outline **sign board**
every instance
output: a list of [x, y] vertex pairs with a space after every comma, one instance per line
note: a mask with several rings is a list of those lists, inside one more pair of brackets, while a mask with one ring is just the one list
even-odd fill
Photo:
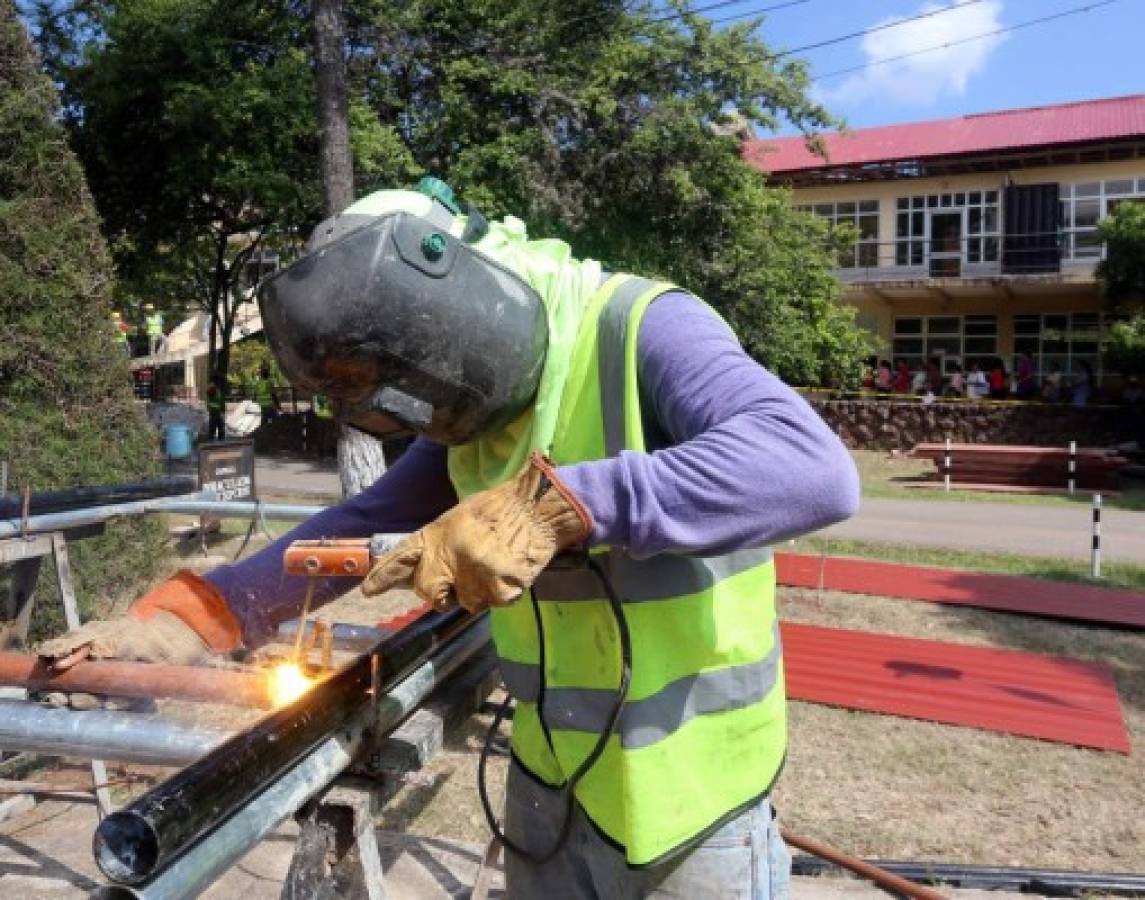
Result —
[[254, 500], [255, 496], [255, 454], [252, 440], [225, 440], [201, 443], [199, 449], [199, 476], [200, 490], [213, 492], [220, 501]]

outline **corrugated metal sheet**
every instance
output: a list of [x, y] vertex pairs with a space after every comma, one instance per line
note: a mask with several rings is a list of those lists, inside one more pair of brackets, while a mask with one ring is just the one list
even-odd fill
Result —
[[1112, 672], [1106, 666], [1063, 658], [793, 623], [782, 623], [788, 695], [793, 699], [977, 728], [1129, 754], [1129, 737], [1123, 720]]
[[877, 561], [835, 557], [827, 558], [779, 552], [776, 556], [778, 582], [784, 585], [815, 588], [821, 586], [829, 590], [901, 598], [1145, 629], [1145, 592], [1104, 588], [1086, 585], [1029, 578], [895, 564]]
[[836, 166], [846, 166], [1082, 143], [1145, 136], [1145, 93], [1136, 95], [1032, 108], [999, 111], [954, 118], [854, 130], [844, 135], [834, 133], [824, 136], [828, 161], [808, 150], [802, 136], [748, 142], [743, 151], [746, 159], [761, 170], [776, 174]]

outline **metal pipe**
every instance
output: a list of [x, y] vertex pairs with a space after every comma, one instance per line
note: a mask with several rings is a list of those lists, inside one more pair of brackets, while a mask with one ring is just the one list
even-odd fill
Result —
[[[189, 476], [173, 476], [149, 481], [76, 487], [59, 490], [31, 492], [29, 496], [29, 513], [33, 515], [52, 513], [99, 505], [99, 506], [193, 493], [198, 489], [195, 479]], [[18, 499], [8, 499], [0, 495], [0, 518], [13, 518], [22, 516], [22, 501]]]
[[267, 679], [261, 673], [210, 668], [107, 660], [84, 660], [63, 672], [53, 673], [46, 661], [34, 655], [14, 653], [0, 653], [0, 685], [20, 687], [41, 691], [80, 692], [124, 697], [180, 699], [266, 708], [274, 705], [268, 693]]
[[835, 864], [846, 868], [873, 881], [883, 889], [918, 900], [946, 900], [945, 896], [940, 892], [891, 872], [877, 865], [847, 854], [835, 848], [812, 839], [801, 836], [781, 827], [780, 832], [784, 842]]
[[26, 522], [20, 517], [0, 520], [0, 538], [43, 532], [64, 530], [102, 523], [117, 517], [158, 513], [201, 515], [250, 519], [260, 516], [267, 520], [304, 521], [326, 507], [282, 504], [266, 504], [244, 501], [221, 501], [212, 499], [214, 494], [192, 494], [181, 497], [161, 498], [90, 507], [83, 509], [29, 516]]
[[[367, 651], [392, 633], [377, 627], [342, 623], [335, 623], [331, 629], [335, 646], [348, 650], [362, 652]], [[292, 644], [297, 640], [300, 620], [293, 619], [279, 625], [277, 635], [279, 641]], [[303, 635], [303, 644], [312, 640], [315, 632], [313, 619], [307, 621]]]
[[[928, 861], [877, 861], [878, 867], [915, 881], [946, 885], [956, 888], [1041, 894], [1056, 897], [1118, 896], [1145, 897], [1145, 874], [1083, 871], [932, 862]], [[812, 856], [795, 855], [792, 860], [792, 874], [800, 876], [818, 877], [835, 871], [835, 864]]]
[[324, 510], [324, 506], [281, 504], [271, 504], [247, 501], [224, 501], [202, 498], [178, 498], [157, 501], [150, 512], [196, 515], [210, 515], [235, 518], [252, 518], [261, 517], [269, 520], [292, 521], [303, 521]]
[[184, 765], [200, 757], [229, 737], [229, 732], [174, 722], [154, 716], [100, 710], [82, 711], [54, 708], [21, 701], [0, 700], [0, 745], [4, 750], [37, 752], [55, 755], [107, 759], [153, 765]]
[[[360, 750], [367, 731], [380, 736], [396, 727], [432, 690], [489, 642], [488, 620], [483, 618], [445, 645], [380, 698], [376, 708], [360, 711], [274, 782], [146, 883], [133, 887], [118, 885], [101, 888], [92, 896], [104, 900], [175, 900], [197, 896], [297, 809], [323, 789], [349, 766]], [[96, 834], [95, 848], [100, 868], [106, 873], [105, 863], [114, 868], [119, 860]], [[99, 862], [103, 854], [112, 854], [103, 862]]]
[[371, 697], [376, 699], [436, 648], [475, 621], [464, 609], [455, 609], [448, 612], [428, 614], [373, 648], [289, 705], [270, 713], [210, 753], [100, 823], [94, 838], [97, 861], [104, 873], [115, 882], [134, 884], [141, 883], [266, 788], [316, 745], [345, 728], [345, 723], [372, 705]]

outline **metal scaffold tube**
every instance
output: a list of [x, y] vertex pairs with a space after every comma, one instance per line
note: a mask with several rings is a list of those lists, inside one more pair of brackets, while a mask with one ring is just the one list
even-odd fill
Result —
[[[176, 900], [197, 896], [289, 816], [347, 769], [361, 748], [366, 734], [382, 735], [396, 727], [440, 683], [489, 642], [489, 623], [484, 617], [444, 645], [378, 698], [377, 704], [360, 709], [284, 772], [270, 781], [267, 788], [239, 806], [216, 827], [176, 857], [161, 856], [156, 846], [138, 842], [141, 833], [130, 826], [142, 820], [128, 820], [128, 828], [120, 828], [123, 819], [106, 828], [112, 817], [105, 819], [93, 841], [97, 864], [111, 879], [127, 883], [105, 887], [92, 894], [101, 900]], [[119, 878], [117, 874], [131, 876], [145, 860], [134, 854], [153, 852], [148, 881], [135, 877]], [[226, 744], [211, 756], [226, 755]]]
[[23, 535], [72, 529], [102, 523], [118, 517], [160, 513], [188, 515], [209, 515], [234, 518], [259, 518], [284, 521], [304, 521], [325, 508], [320, 506], [281, 504], [265, 504], [260, 502], [215, 500], [213, 494], [192, 494], [186, 496], [133, 501], [17, 518], [0, 519], [0, 538], [18, 537]]
[[92, 758], [153, 765], [184, 765], [204, 755], [230, 736], [230, 732], [175, 722], [155, 716], [99, 710], [81, 711], [53, 708], [23, 701], [0, 700], [0, 747], [7, 751], [30, 751], [62, 756]]

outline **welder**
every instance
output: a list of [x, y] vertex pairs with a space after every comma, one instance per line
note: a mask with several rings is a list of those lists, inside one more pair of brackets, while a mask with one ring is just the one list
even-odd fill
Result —
[[[181, 662], [266, 642], [302, 605], [306, 581], [282, 576], [282, 552], [293, 540], [409, 532], [407, 539], [377, 561], [362, 587], [370, 596], [403, 585], [440, 609], [458, 603], [474, 612], [488, 608], [502, 677], [516, 704], [504, 821], [507, 887], [511, 898], [776, 897], [786, 894], [787, 860], [768, 801], [786, 749], [785, 697], [771, 545], [849, 517], [858, 505], [854, 463], [833, 433], [797, 394], [744, 353], [727, 324], [703, 300], [667, 283], [607, 272], [557, 240], [529, 240], [519, 219], [488, 221], [473, 207], [461, 208], [443, 182], [426, 178], [416, 191], [378, 191], [318, 227], [301, 259], [263, 284], [259, 296], [266, 335], [283, 371], [298, 389], [332, 398], [340, 419], [377, 436], [418, 435], [388, 472], [366, 491], [312, 518], [254, 556], [199, 577], [183, 572], [134, 605], [123, 622], [94, 623], [41, 649], [58, 657], [90, 641], [93, 654]], [[350, 586], [343, 578], [319, 580], [316, 600], [326, 602]]]

